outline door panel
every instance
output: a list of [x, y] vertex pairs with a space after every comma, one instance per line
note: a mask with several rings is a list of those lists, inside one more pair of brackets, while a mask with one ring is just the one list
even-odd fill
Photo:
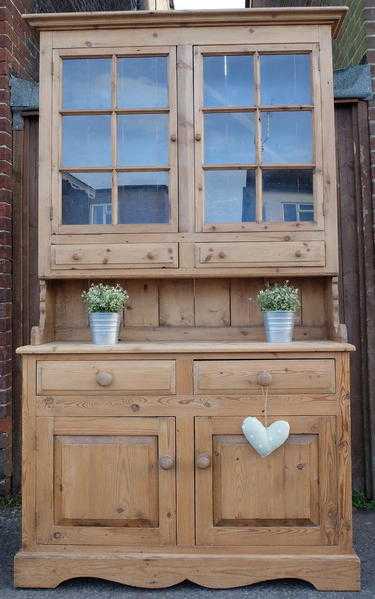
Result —
[[[228, 418], [196, 418], [196, 441], [197, 463], [196, 483], [197, 517], [197, 544], [202, 545], [301, 545], [336, 544], [337, 490], [334, 417], [302, 417], [286, 417], [291, 427], [291, 433], [287, 442], [267, 458], [260, 457], [246, 440], [241, 430], [242, 417]], [[210, 465], [202, 468], [200, 458], [201, 454], [208, 454]]]
[[38, 450], [37, 485], [37, 510], [40, 515], [37, 526], [38, 542], [45, 544], [130, 545], [170, 545], [176, 543], [175, 472], [175, 418], [137, 418], [39, 418], [37, 433]]

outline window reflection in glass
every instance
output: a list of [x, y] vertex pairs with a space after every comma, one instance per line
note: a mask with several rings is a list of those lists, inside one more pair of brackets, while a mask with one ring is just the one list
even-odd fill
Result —
[[263, 218], [265, 221], [284, 222], [310, 222], [314, 221], [313, 179], [313, 170], [267, 170], [263, 172]]
[[92, 167], [96, 166], [101, 167], [111, 166], [112, 161], [111, 150], [111, 117], [106, 115], [82, 115], [78, 116], [64, 116], [62, 130], [62, 163], [63, 167], [79, 166]]
[[106, 109], [110, 108], [112, 104], [111, 97], [111, 81], [112, 63], [111, 59], [88, 58], [86, 59], [63, 59], [63, 76], [62, 97], [63, 109]]
[[168, 179], [168, 173], [164, 172], [124, 172], [118, 174], [118, 219], [119, 223], [124, 224], [169, 223], [170, 217]]
[[137, 108], [168, 108], [168, 57], [158, 56], [160, 57], [138, 57], [122, 58], [118, 59], [117, 68], [117, 101], [118, 107]]
[[281, 164], [285, 163], [298, 164], [307, 164], [312, 163], [313, 159], [312, 140], [312, 114], [308, 111], [304, 111], [296, 112], [292, 111], [278, 112], [263, 112], [261, 118], [262, 142], [262, 161], [266, 164]]
[[206, 164], [253, 164], [255, 161], [255, 117], [253, 113], [238, 112], [233, 113], [222, 113], [206, 114], [204, 118], [204, 160]]
[[118, 117], [118, 164], [121, 166], [163, 166], [168, 164], [168, 115], [162, 114], [144, 114], [142, 115], [124, 115]]
[[311, 104], [312, 100], [310, 55], [306, 54], [288, 54], [278, 55], [273, 54], [260, 56], [261, 74], [261, 102], [263, 106], [280, 105], [286, 105]]
[[209, 107], [220, 107], [224, 106], [229, 107], [241, 107], [254, 105], [253, 56], [233, 55], [223, 55], [221, 56], [204, 56], [203, 61], [204, 93], [204, 106]]
[[92, 224], [111, 224], [111, 206], [112, 184], [112, 177], [110, 173], [62, 173], [62, 225]]
[[205, 171], [205, 223], [230, 223], [251, 222], [256, 220], [256, 203], [255, 170], [215, 170], [215, 171]]

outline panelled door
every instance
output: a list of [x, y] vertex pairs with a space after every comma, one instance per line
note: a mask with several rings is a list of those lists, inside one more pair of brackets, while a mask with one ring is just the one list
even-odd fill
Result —
[[294, 416], [286, 418], [290, 424], [290, 437], [286, 443], [266, 458], [261, 458], [248, 443], [241, 430], [242, 417], [196, 417], [196, 536], [198, 545], [266, 546], [333, 545], [337, 543], [337, 474], [335, 446], [335, 417]]
[[175, 421], [173, 417], [141, 418], [88, 418], [40, 417], [37, 426], [37, 537], [40, 544], [119, 545], [123, 546], [172, 545], [176, 543], [175, 468]]

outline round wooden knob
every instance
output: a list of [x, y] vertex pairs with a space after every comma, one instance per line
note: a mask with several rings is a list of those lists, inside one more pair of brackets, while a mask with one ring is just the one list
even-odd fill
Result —
[[201, 469], [206, 469], [210, 467], [211, 463], [211, 459], [209, 454], [207, 453], [202, 453], [198, 455], [196, 462], [198, 468]]
[[151, 260], [155, 257], [154, 256], [152, 252], [148, 252], [147, 254], [147, 258]]
[[297, 250], [295, 253], [295, 257], [299, 258], [302, 257], [302, 252], [301, 250]]
[[73, 252], [72, 258], [75, 262], [76, 261], [80, 260], [80, 254], [77, 252], [75, 252], [74, 254]]
[[161, 456], [159, 459], [159, 465], [161, 469], [165, 470], [169, 470], [173, 468], [175, 463], [175, 462], [174, 458], [168, 455], [164, 455], [166, 456]]
[[201, 134], [197, 133], [195, 136], [195, 140], [199, 142], [199, 140], [200, 142], [202, 138]]
[[263, 372], [259, 372], [257, 376], [257, 384], [261, 386], [268, 386], [271, 384], [272, 380], [272, 376], [270, 372], [266, 371], [261, 371]]
[[113, 380], [113, 376], [111, 373], [104, 371], [99, 371], [96, 375], [96, 382], [101, 386], [105, 387], [111, 385], [111, 384]]
[[174, 134], [173, 133], [170, 137], [170, 139], [172, 142], [176, 142], [177, 140], [177, 136]]
[[220, 251], [218, 255], [220, 259], [221, 258], [222, 259], [226, 257], [226, 255], [224, 251]]

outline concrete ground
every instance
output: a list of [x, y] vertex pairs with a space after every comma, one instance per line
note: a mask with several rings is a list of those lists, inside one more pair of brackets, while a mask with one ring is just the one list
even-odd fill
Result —
[[362, 561], [362, 591], [358, 593], [348, 592], [318, 592], [309, 584], [297, 581], [280, 581], [258, 584], [237, 589], [221, 590], [210, 590], [202, 588], [190, 583], [184, 583], [170, 589], [154, 590], [143, 590], [95, 579], [77, 579], [63, 583], [57, 589], [45, 590], [14, 589], [12, 581], [12, 564], [13, 556], [19, 547], [20, 539], [20, 516], [19, 509], [0, 509], [0, 599], [121, 599], [150, 598], [165, 599], [201, 599], [210, 597], [214, 599], [243, 599], [247, 598], [256, 599], [303, 599], [353, 598], [364, 599], [375, 599], [375, 512], [358, 512], [354, 513], [355, 537], [355, 543], [357, 551]]

